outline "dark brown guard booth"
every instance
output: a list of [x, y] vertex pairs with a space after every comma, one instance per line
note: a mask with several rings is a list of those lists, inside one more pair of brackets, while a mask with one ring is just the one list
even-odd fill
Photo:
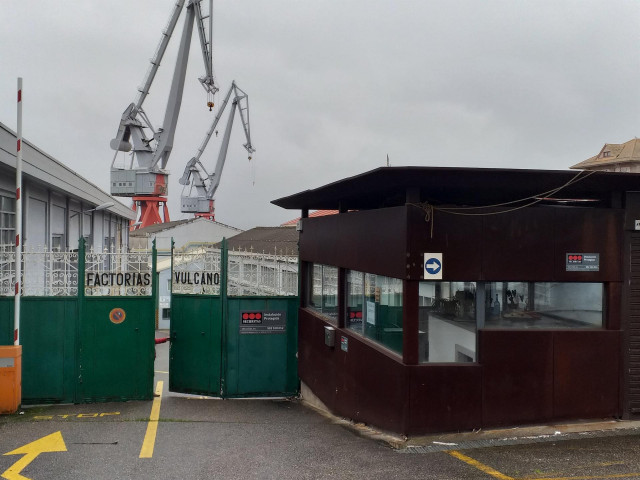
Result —
[[[588, 418], [627, 417], [640, 413], [640, 360], [640, 223], [640, 175], [624, 173], [415, 167], [385, 167], [274, 201], [279, 207], [303, 210], [300, 225], [301, 305], [299, 317], [299, 373], [305, 393], [314, 395], [333, 413], [404, 435]], [[337, 215], [307, 218], [310, 209], [337, 209]]]

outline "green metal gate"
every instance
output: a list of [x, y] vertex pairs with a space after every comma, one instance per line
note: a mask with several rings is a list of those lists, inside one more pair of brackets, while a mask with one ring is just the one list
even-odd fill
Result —
[[[297, 395], [299, 388], [297, 373], [297, 259], [228, 251], [225, 240], [221, 248], [187, 252], [174, 252], [172, 257], [171, 344], [170, 348], [169, 389], [174, 392], [203, 394], [225, 398], [242, 397], [276, 397]], [[270, 288], [268, 280], [259, 274], [266, 271], [278, 279], [278, 288]], [[282, 276], [287, 273], [289, 288], [282, 288]]]
[[[85, 403], [116, 400], [143, 400], [153, 398], [154, 338], [156, 285], [151, 274], [156, 264], [155, 245], [152, 252], [132, 252], [122, 251], [86, 252], [82, 238], [77, 252], [59, 252], [51, 250], [28, 251], [23, 254], [24, 261], [20, 318], [20, 335], [23, 348], [22, 363], [22, 404], [57, 403]], [[0, 345], [13, 343], [13, 296], [0, 297]], [[10, 257], [7, 263], [15, 261]]]

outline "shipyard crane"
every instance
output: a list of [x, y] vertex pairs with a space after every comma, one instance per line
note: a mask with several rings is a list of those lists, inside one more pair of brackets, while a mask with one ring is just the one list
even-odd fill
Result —
[[[214, 196], [220, 183], [221, 175], [225, 162], [236, 109], [239, 113], [242, 121], [246, 142], [243, 146], [248, 152], [250, 161], [255, 150], [251, 144], [249, 118], [248, 95], [238, 87], [234, 81], [223, 101], [216, 116], [195, 156], [190, 159], [179, 182], [184, 186], [181, 198], [181, 213], [194, 213], [196, 217], [203, 217], [211, 220], [215, 220], [215, 213]], [[200, 160], [200, 158], [213, 134], [220, 120], [229, 100], [231, 100], [230, 112], [220, 148], [214, 173], [209, 174]]]
[[[170, 221], [167, 203], [168, 173], [166, 167], [171, 152], [182, 99], [194, 22], [198, 31], [205, 68], [205, 74], [199, 79], [207, 94], [207, 104], [211, 110], [213, 106], [213, 96], [218, 89], [214, 77], [212, 55], [212, 0], [208, 0], [208, 12], [203, 7], [204, 0], [185, 0], [176, 0], [168, 23], [162, 35], [136, 100], [127, 107], [122, 115], [116, 136], [110, 143], [111, 148], [116, 151], [111, 166], [111, 194], [116, 196], [133, 197], [133, 207], [137, 212], [137, 217], [131, 228], [140, 228], [157, 223], [161, 223]], [[183, 9], [187, 9], [185, 18], [163, 122], [160, 127], [154, 128], [143, 108], [143, 104], [148, 94], [180, 15]], [[129, 161], [116, 165], [118, 152], [129, 152]], [[145, 133], [146, 128], [150, 131], [149, 136]]]

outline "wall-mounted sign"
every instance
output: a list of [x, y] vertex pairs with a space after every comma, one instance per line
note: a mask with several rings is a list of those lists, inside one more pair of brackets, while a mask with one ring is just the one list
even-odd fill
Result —
[[429, 280], [441, 280], [442, 278], [443, 264], [442, 253], [424, 253], [424, 279]]
[[344, 336], [341, 336], [341, 350], [345, 352], [348, 352], [348, 337]]
[[109, 316], [110, 321], [115, 324], [119, 324], [123, 322], [125, 320], [126, 316], [126, 315], [125, 311], [121, 308], [115, 308], [110, 311]]
[[184, 271], [182, 272], [174, 272], [174, 284], [191, 285], [219, 285], [220, 281], [220, 274], [217, 272], [194, 272]]
[[277, 334], [286, 333], [286, 311], [243, 311], [240, 313], [239, 334]]
[[635, 222], [634, 229], [636, 230], [640, 230], [640, 220], [636, 219]]
[[566, 253], [566, 271], [599, 271], [599, 253]]
[[151, 276], [150, 272], [138, 273], [140, 272], [132, 272], [122, 273], [108, 272], [100, 273], [90, 272], [86, 274], [85, 286], [90, 287], [121, 286], [131, 287], [142, 286], [149, 286], [151, 283]]

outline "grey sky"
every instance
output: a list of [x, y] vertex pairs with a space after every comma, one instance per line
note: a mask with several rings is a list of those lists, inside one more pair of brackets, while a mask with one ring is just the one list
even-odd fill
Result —
[[[222, 92], [226, 92], [233, 78], [250, 97], [252, 141], [257, 150], [252, 168], [241, 145], [245, 142], [237, 118], [216, 202], [216, 220], [241, 228], [278, 224], [298, 215], [268, 204], [271, 200], [385, 165], [387, 153], [393, 165], [456, 166], [564, 169], [597, 153], [604, 143], [623, 143], [640, 132], [640, 2], [636, 0], [477, 1], [327, 0], [314, 1], [214, 0], [214, 66]], [[113, 154], [109, 147], [124, 108], [134, 100], [174, 2], [170, 0], [116, 0], [102, 1], [0, 0], [0, 122], [16, 129], [15, 89], [17, 76], [24, 77], [24, 136], [108, 192], [109, 169]], [[180, 186], [177, 181], [202, 139], [213, 117], [206, 107], [206, 95], [196, 78], [204, 72], [195, 33], [176, 141], [168, 166], [172, 174], [169, 194], [172, 219], [187, 217], [179, 212]], [[177, 33], [144, 107], [155, 126], [162, 120], [178, 37]], [[211, 143], [201, 160], [212, 170], [217, 155], [218, 143]]]

